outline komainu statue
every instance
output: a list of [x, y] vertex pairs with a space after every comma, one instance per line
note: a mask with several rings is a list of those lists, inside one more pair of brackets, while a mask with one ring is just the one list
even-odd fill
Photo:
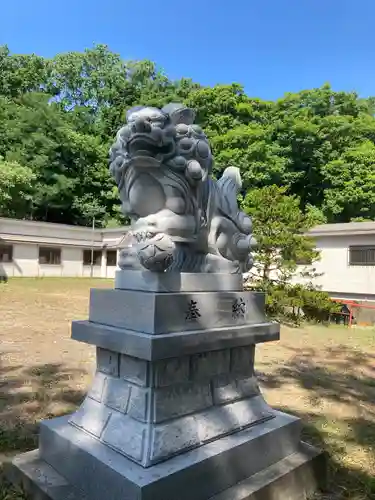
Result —
[[252, 265], [251, 249], [254, 244], [251, 219], [238, 209], [237, 196], [242, 184], [239, 169], [229, 166], [217, 182], [211, 178], [213, 158], [208, 140], [202, 129], [194, 123], [195, 111], [180, 104], [170, 104], [161, 109], [149, 107], [138, 107], [130, 109], [127, 114], [127, 124], [118, 131], [116, 141], [110, 151], [110, 170], [117, 183], [123, 211], [131, 220], [131, 241], [128, 247], [121, 249], [119, 264], [122, 269], [146, 269], [157, 272], [169, 271], [210, 273], [215, 272], [238, 273], [248, 271]]

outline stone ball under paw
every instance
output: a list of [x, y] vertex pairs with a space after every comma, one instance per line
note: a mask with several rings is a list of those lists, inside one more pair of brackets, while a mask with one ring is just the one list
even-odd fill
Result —
[[141, 244], [138, 249], [138, 258], [143, 267], [154, 272], [162, 272], [169, 268], [173, 261], [173, 254], [175, 246], [170, 237], [164, 234], [159, 234]]

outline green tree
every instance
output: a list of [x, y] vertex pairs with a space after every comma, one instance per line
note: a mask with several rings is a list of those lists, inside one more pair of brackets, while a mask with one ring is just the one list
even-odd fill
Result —
[[325, 190], [324, 201], [324, 210], [330, 221], [348, 221], [356, 218], [375, 220], [375, 146], [373, 142], [367, 140], [358, 145], [347, 149], [337, 160], [333, 160], [323, 167], [324, 174], [327, 187]]
[[183, 79], [172, 83], [152, 61], [125, 61], [117, 54], [110, 51], [106, 45], [96, 45], [82, 52], [71, 52], [58, 55], [51, 60], [51, 74], [47, 88], [64, 109], [74, 112], [82, 121], [82, 126], [89, 127], [105, 141], [114, 136], [118, 129], [125, 121], [125, 110], [135, 105], [143, 105], [162, 106], [168, 102], [186, 98], [192, 88], [198, 87], [188, 79]]
[[33, 181], [35, 180], [35, 176], [31, 169], [16, 163], [6, 162], [0, 156], [0, 217], [7, 217], [22, 218], [27, 212], [32, 199], [33, 189]]
[[0, 96], [12, 98], [18, 97], [27, 92], [34, 91], [42, 92], [46, 88], [50, 75], [50, 61], [34, 54], [28, 55], [14, 55], [10, 54], [9, 48], [5, 45], [0, 46]]
[[219, 174], [224, 169], [225, 165], [235, 165], [240, 168], [243, 182], [243, 187], [244, 191], [256, 187], [261, 187], [273, 184], [289, 186], [293, 184], [294, 178], [290, 174], [288, 168], [288, 160], [285, 156], [285, 152], [282, 146], [278, 143], [271, 140], [271, 132], [270, 127], [254, 123], [247, 125], [240, 125], [223, 134], [212, 137], [212, 142], [216, 163], [216, 169], [215, 173]]
[[293, 94], [286, 94], [284, 98], [278, 100], [271, 111], [273, 132], [272, 139], [282, 147], [287, 161], [290, 184], [290, 192], [297, 195], [301, 201], [301, 208], [304, 209], [309, 204], [322, 208], [324, 204], [325, 193], [327, 186], [325, 175], [323, 168], [330, 162], [336, 159], [348, 148], [363, 141], [365, 134], [375, 140], [374, 127], [375, 121], [371, 114], [371, 107], [365, 100], [359, 99], [356, 93], [334, 92], [328, 84], [320, 88], [308, 90]]
[[[299, 323], [303, 317], [310, 320], [325, 321], [329, 319], [329, 314], [338, 308], [331, 300], [328, 294], [315, 288], [312, 280], [317, 274], [313, 265], [319, 258], [319, 253], [315, 247], [315, 242], [306, 233], [308, 229], [324, 220], [322, 212], [314, 207], [309, 206], [305, 212], [301, 211], [299, 198], [294, 195], [288, 195], [286, 188], [273, 185], [249, 191], [243, 202], [243, 208], [253, 218], [254, 232], [258, 244], [255, 254], [255, 263], [247, 287], [266, 292], [266, 303], [267, 313], [281, 321], [287, 320]], [[294, 278], [304, 278], [300, 283]]]
[[[113, 197], [113, 182], [108, 172], [107, 163], [108, 144], [103, 143], [100, 137], [77, 130], [77, 125], [70, 113], [62, 109], [58, 104], [49, 102], [49, 96], [43, 94], [27, 93], [15, 102], [7, 100], [0, 101], [0, 129], [4, 132], [3, 142], [0, 146], [0, 154], [8, 161], [24, 165], [31, 169], [35, 177], [32, 200], [23, 216], [47, 221], [91, 225], [91, 212], [95, 208], [98, 224], [104, 223], [105, 218], [118, 213], [115, 207], [118, 203]], [[88, 209], [90, 202], [92, 207]]]
[[294, 195], [287, 195], [287, 188], [273, 185], [249, 191], [244, 199], [242, 208], [253, 218], [254, 234], [257, 241], [257, 247], [255, 256], [254, 279], [260, 279], [266, 288], [270, 282], [287, 283], [295, 275], [299, 262], [305, 262], [311, 264], [319, 258], [319, 252], [316, 250], [314, 240], [305, 234], [316, 222], [313, 212], [303, 213], [300, 208], [300, 200]]

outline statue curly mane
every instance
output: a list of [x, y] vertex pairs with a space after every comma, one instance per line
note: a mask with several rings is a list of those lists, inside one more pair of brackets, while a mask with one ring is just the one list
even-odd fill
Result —
[[240, 211], [237, 204], [237, 195], [241, 186], [240, 170], [229, 166], [217, 182], [211, 178], [213, 158], [208, 140], [200, 126], [194, 123], [195, 113], [192, 109], [173, 103], [161, 109], [146, 107], [133, 108], [127, 112], [127, 123], [118, 131], [115, 142], [110, 151], [110, 170], [118, 186], [123, 212], [131, 218], [133, 239], [132, 245], [121, 251], [119, 267], [138, 269], [143, 267], [156, 272], [170, 271], [191, 272], [245, 272], [252, 266], [250, 250], [254, 242], [251, 235], [252, 227], [250, 218]]

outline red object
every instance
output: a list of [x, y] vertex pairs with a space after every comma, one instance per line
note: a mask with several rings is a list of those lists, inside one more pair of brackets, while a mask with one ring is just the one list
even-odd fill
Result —
[[338, 302], [342, 304], [346, 304], [351, 306], [354, 307], [371, 309], [375, 309], [375, 305], [371, 305], [359, 304], [356, 302], [350, 300], [334, 299], [330, 299], [333, 301]]
[[357, 308], [371, 309], [375, 309], [375, 305], [361, 304], [358, 303], [352, 300], [342, 299], [338, 299], [332, 298], [331, 300], [335, 302], [337, 302], [341, 304], [345, 304], [349, 306], [349, 321], [348, 326], [351, 327], [353, 322], [353, 313], [352, 308], [358, 307]]

